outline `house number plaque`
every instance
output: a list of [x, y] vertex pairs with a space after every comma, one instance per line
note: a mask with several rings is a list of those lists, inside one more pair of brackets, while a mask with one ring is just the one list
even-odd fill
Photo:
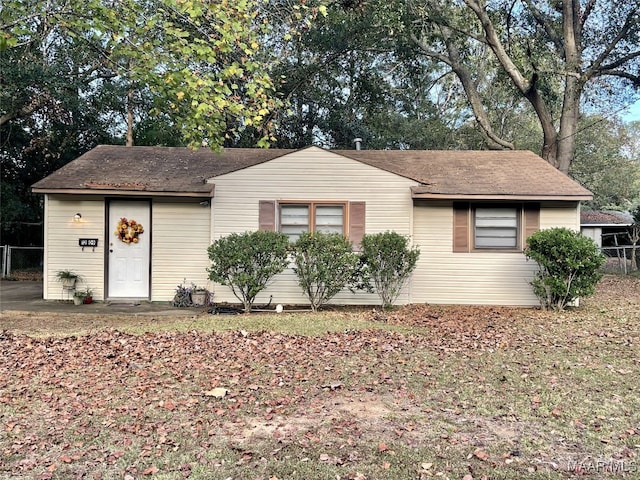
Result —
[[83, 252], [85, 247], [91, 247], [95, 252], [95, 249], [98, 245], [98, 239], [96, 238], [80, 238], [79, 241], [79, 246], [82, 247]]

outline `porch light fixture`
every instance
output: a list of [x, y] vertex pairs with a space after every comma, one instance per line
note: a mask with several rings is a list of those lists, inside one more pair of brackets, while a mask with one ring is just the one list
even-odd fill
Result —
[[76, 213], [73, 218], [73, 221], [76, 222], [80, 222], [82, 217], [81, 213]]

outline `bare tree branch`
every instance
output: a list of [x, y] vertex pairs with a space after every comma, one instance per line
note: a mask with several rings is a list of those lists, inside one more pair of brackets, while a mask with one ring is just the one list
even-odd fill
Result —
[[638, 50], [622, 57], [615, 61], [611, 63], [601, 66], [598, 70], [597, 75], [605, 74], [609, 71], [614, 70], [619, 67], [630, 61], [640, 57], [640, 50]]
[[590, 15], [597, 3], [597, 0], [589, 0], [584, 7], [584, 8], [579, 20], [581, 29], [583, 28]]
[[476, 85], [469, 71], [464, 65], [460, 57], [459, 51], [452, 38], [451, 31], [445, 27], [441, 27], [442, 34], [447, 48], [449, 64], [457, 76], [461, 83], [482, 133], [490, 149], [513, 149], [516, 147], [511, 143], [501, 138], [493, 129], [479, 93]]
[[537, 23], [543, 28], [545, 32], [556, 48], [558, 54], [562, 59], [565, 56], [563, 39], [553, 27], [549, 18], [536, 7], [531, 0], [524, 0]]
[[626, 37], [633, 26], [637, 25], [640, 21], [640, 15], [636, 9], [632, 9], [627, 16], [622, 27], [612, 41], [607, 45], [601, 53], [587, 69], [584, 74], [586, 79], [590, 78], [595, 75], [595, 72], [599, 70], [602, 64], [616, 47], [619, 43], [622, 40]]
[[606, 75], [609, 76], [613, 76], [629, 80], [638, 88], [640, 88], [640, 75], [635, 75], [625, 71], [617, 70], [612, 70], [601, 73], [603, 74], [596, 74], [596, 76]]

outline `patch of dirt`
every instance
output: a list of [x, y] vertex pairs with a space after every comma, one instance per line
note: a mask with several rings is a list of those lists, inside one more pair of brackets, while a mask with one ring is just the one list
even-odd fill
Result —
[[247, 420], [245, 426], [238, 430], [238, 437], [244, 441], [252, 441], [256, 439], [266, 439], [275, 436], [288, 436], [296, 434], [304, 434], [308, 432], [317, 432], [322, 429], [330, 429], [332, 423], [340, 423], [346, 421], [361, 421], [366, 422], [368, 431], [379, 432], [386, 417], [394, 411], [389, 405], [391, 397], [387, 395], [377, 396], [367, 394], [355, 397], [351, 394], [334, 393], [330, 402], [315, 403], [303, 411], [299, 411], [286, 417], [279, 415], [271, 417], [268, 413], [266, 418], [253, 417]]

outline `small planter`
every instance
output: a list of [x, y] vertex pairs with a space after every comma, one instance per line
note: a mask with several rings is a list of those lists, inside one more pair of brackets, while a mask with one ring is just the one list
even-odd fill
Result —
[[74, 294], [74, 303], [77, 305], [88, 304], [92, 303], [92, 290], [88, 287], [84, 290], [77, 290]]
[[203, 306], [208, 305], [209, 301], [209, 292], [206, 290], [200, 290], [191, 292], [191, 301], [194, 306]]
[[70, 278], [65, 278], [61, 279], [62, 284], [63, 288], [67, 290], [71, 290], [75, 288], [76, 279], [77, 278], [74, 277]]

